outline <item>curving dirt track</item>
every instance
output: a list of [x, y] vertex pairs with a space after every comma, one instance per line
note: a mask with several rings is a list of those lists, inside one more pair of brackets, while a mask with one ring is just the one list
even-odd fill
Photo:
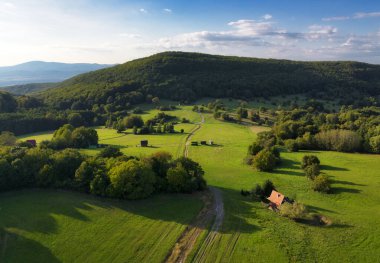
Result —
[[[213, 187], [209, 187], [209, 190], [202, 193], [202, 199], [205, 205], [193, 222], [187, 227], [177, 241], [175, 245], [166, 258], [165, 262], [175, 263], [185, 262], [188, 256], [192, 251], [199, 236], [210, 224], [215, 217], [215, 219], [210, 231], [203, 242], [200, 246], [201, 248], [194, 257], [194, 262], [201, 262], [207, 247], [211, 244], [222, 224], [224, 216], [224, 209], [222, 195], [221, 191], [218, 189]], [[205, 121], [204, 116], [200, 114], [201, 118], [201, 122], [190, 132], [186, 139], [185, 143], [184, 156], [188, 157], [189, 153], [190, 139], [194, 136], [195, 132], [201, 129], [202, 125]]]

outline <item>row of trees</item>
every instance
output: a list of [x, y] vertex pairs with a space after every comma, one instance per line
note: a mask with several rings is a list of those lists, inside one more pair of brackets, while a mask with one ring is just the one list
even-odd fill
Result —
[[305, 155], [302, 160], [302, 162], [301, 166], [305, 173], [306, 177], [310, 179], [312, 182], [312, 189], [315, 191], [321, 192], [325, 192], [326, 193], [330, 191], [331, 187], [331, 183], [327, 175], [323, 174], [320, 173], [320, 161], [317, 156], [311, 155]]
[[[141, 116], [137, 115], [131, 115], [120, 119], [114, 122], [108, 120], [106, 126], [114, 128], [119, 132], [123, 132], [127, 129], [133, 129], [133, 134], [151, 134], [155, 133], [159, 134], [164, 133], [175, 133], [174, 126], [174, 122], [176, 119], [176, 117], [167, 114], [163, 112], [159, 112], [159, 113], [150, 119], [149, 119], [144, 122]], [[187, 122], [186, 118], [184, 122]]]
[[314, 150], [312, 149], [332, 150], [346, 152], [359, 152], [380, 153], [380, 107], [372, 107], [357, 109], [353, 109], [349, 107], [342, 107], [339, 113], [324, 113], [313, 110], [309, 111], [305, 109], [296, 109], [289, 111], [284, 111], [279, 113], [275, 126], [273, 128], [273, 133], [279, 141], [283, 143], [289, 150], [294, 151], [301, 149]]
[[207, 187], [206, 182], [203, 178], [204, 173], [200, 165], [188, 158], [182, 157], [174, 160], [169, 153], [159, 152], [151, 156], [142, 159], [122, 155], [118, 149], [105, 149], [96, 157], [87, 157], [72, 149], [66, 149], [59, 151], [50, 149], [36, 148], [29, 149], [25, 148], [2, 147], [0, 151], [0, 191], [29, 187], [56, 188], [74, 190], [101, 196], [113, 197], [123, 199], [136, 199], [145, 198], [157, 192], [173, 192], [190, 193], [194, 191], [203, 190]]

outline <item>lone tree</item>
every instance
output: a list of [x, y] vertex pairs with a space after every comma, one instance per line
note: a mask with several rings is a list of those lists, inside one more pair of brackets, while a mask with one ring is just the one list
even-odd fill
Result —
[[253, 165], [257, 170], [262, 171], [269, 171], [273, 170], [276, 164], [277, 159], [275, 155], [273, 152], [267, 149], [265, 149], [261, 151], [254, 157], [253, 161]]
[[108, 146], [104, 148], [103, 148], [98, 155], [99, 157], [108, 158], [118, 157], [123, 155], [119, 148], [112, 146]]
[[326, 175], [319, 175], [321, 176], [317, 176], [313, 181], [312, 188], [314, 191], [322, 192], [326, 193], [330, 191], [331, 187], [331, 183], [329, 179]]
[[305, 155], [302, 160], [302, 166], [301, 164], [302, 169], [304, 169], [308, 166], [312, 165], [313, 164], [319, 165], [320, 163], [320, 161], [317, 156], [311, 155]]

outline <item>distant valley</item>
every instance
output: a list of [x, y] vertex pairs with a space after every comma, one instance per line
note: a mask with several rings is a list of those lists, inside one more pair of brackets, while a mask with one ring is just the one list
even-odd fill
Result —
[[38, 89], [52, 86], [47, 84], [39, 85], [26, 85], [24, 84], [37, 83], [50, 83], [59, 82], [72, 77], [76, 75], [113, 66], [111, 65], [80, 63], [71, 64], [65, 63], [49, 62], [38, 61], [34, 61], [12, 66], [0, 67], [0, 88], [16, 94], [23, 94], [31, 92]]

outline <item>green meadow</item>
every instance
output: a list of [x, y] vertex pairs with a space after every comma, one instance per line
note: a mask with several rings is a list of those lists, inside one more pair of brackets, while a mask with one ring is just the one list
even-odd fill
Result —
[[161, 195], [145, 200], [131, 202], [105, 199], [77, 193], [60, 191], [27, 190], [0, 194], [0, 247], [0, 262], [106, 262], [160, 262], [164, 260], [167, 254], [189, 222], [202, 206], [202, 202], [193, 195]]
[[[244, 164], [248, 145], [255, 139], [256, 132], [265, 130], [265, 127], [251, 127], [214, 120], [211, 114], [204, 114], [205, 122], [191, 140], [211, 140], [216, 144], [212, 146], [190, 146], [189, 157], [199, 162], [206, 172], [205, 177], [209, 185], [221, 188], [223, 195], [225, 215], [223, 224], [215, 239], [208, 244], [198, 242], [194, 253], [202, 253], [201, 262], [375, 262], [380, 254], [380, 201], [380, 155], [352, 154], [320, 151], [291, 153], [281, 151], [282, 165], [271, 173], [259, 172]], [[202, 204], [195, 196], [177, 195], [155, 196], [147, 200], [127, 202], [107, 200], [67, 192], [41, 191], [24, 191], [1, 194], [0, 199], [0, 226], [9, 236], [5, 254], [9, 262], [21, 262], [26, 259], [18, 251], [41, 250], [39, 261], [90, 262], [102, 262], [106, 259], [116, 262], [161, 262], [189, 221], [196, 216]], [[188, 118], [193, 123], [176, 125], [176, 130], [185, 129], [184, 134], [148, 135], [119, 134], [114, 130], [102, 128], [97, 129], [101, 143], [116, 145], [126, 154], [140, 156], [163, 150], [178, 156], [183, 154], [185, 138], [201, 118], [187, 106], [167, 114]], [[327, 216], [334, 223], [330, 226], [318, 227], [300, 223], [282, 217], [265, 208], [261, 204], [239, 194], [241, 189], [249, 190], [267, 179], [272, 180], [279, 191], [306, 205], [310, 211]], [[310, 189], [310, 183], [299, 166], [304, 154], [314, 154], [321, 160], [322, 171], [333, 180], [332, 193], [328, 194], [317, 193]], [[22, 136], [39, 141], [51, 138], [52, 132]], [[143, 119], [155, 115], [158, 111], [143, 107]], [[148, 139], [151, 147], [143, 148], [138, 146], [141, 139]], [[96, 154], [98, 149], [82, 151], [90, 155]], [[232, 101], [231, 108], [237, 103]]]

